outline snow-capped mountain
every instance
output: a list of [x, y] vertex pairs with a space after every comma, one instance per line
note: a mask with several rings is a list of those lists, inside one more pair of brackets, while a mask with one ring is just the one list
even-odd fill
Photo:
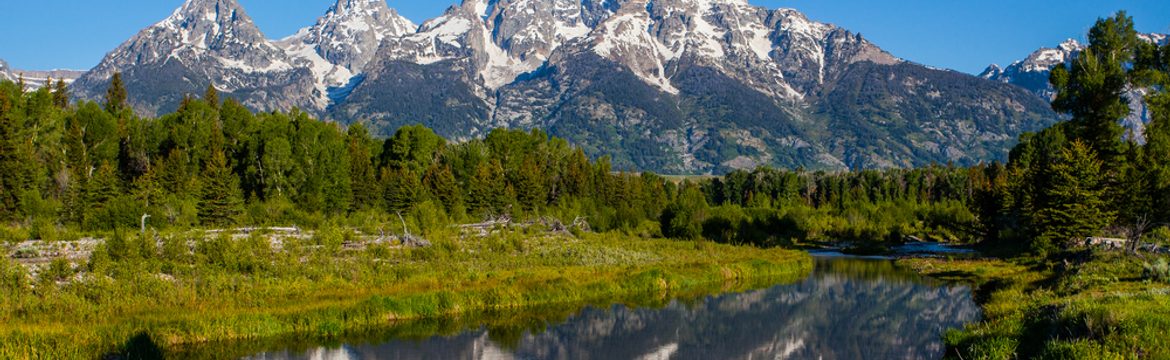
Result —
[[7, 62], [0, 58], [0, 80], [16, 81], [17, 79], [13, 73], [12, 73], [10, 68]]
[[58, 80], [62, 80], [67, 84], [72, 84], [76, 79], [84, 74], [84, 71], [70, 70], [63, 70], [59, 69], [43, 71], [39, 70], [22, 70], [12, 69], [4, 60], [0, 59], [0, 80], [6, 80], [16, 82], [23, 79], [26, 89], [30, 91], [39, 89], [45, 86], [46, 82], [51, 80], [55, 85]]
[[[422, 25], [417, 33], [387, 41], [361, 84], [329, 113], [334, 120], [368, 122], [374, 129], [392, 129], [418, 121], [452, 137], [474, 137], [493, 127], [541, 128], [570, 139], [595, 154], [610, 153], [621, 167], [691, 172], [771, 164], [827, 168], [906, 166], [933, 161], [973, 162], [1002, 156], [1019, 132], [1039, 128], [1056, 119], [1045, 103], [1020, 91], [953, 72], [935, 70], [901, 60], [854, 33], [832, 25], [816, 22], [793, 9], [772, 10], [750, 5], [745, 0], [503, 1], [469, 0]], [[869, 91], [869, 98], [855, 98], [859, 90]], [[902, 97], [925, 97], [910, 102]]]
[[[1050, 101], [1055, 98], [1056, 93], [1049, 80], [1052, 68], [1066, 63], [1071, 60], [1088, 46], [1083, 43], [1070, 39], [1053, 48], [1042, 48], [1032, 53], [1024, 59], [1015, 62], [1005, 68], [993, 64], [978, 76], [986, 79], [1016, 85], [1026, 89], [1046, 100]], [[1122, 121], [1123, 125], [1132, 131], [1137, 140], [1143, 141], [1145, 125], [1149, 123], [1151, 115], [1143, 100], [1147, 92], [1143, 89], [1134, 89], [1129, 92], [1131, 115]], [[1166, 34], [1138, 34], [1139, 39], [1161, 45], [1165, 45], [1170, 39]]]
[[745, 0], [466, 0], [416, 27], [378, 0], [339, 0], [316, 24], [280, 41], [267, 41], [234, 0], [190, 0], [173, 15], [124, 43], [77, 84], [83, 98], [99, 99], [113, 71], [122, 71], [137, 108], [149, 114], [172, 110], [185, 93], [199, 93], [210, 83], [256, 110], [299, 108], [341, 123], [363, 122], [384, 136], [405, 124], [421, 123], [452, 139], [480, 136], [493, 127], [541, 128], [574, 142], [595, 156], [612, 155], [616, 167], [677, 172], [705, 172], [762, 165], [821, 168], [912, 166], [935, 162], [971, 163], [1002, 157], [1020, 132], [1039, 129], [1056, 119], [1043, 101], [1017, 88], [950, 71], [929, 68], [897, 58], [859, 35], [833, 25], [817, 22], [792, 9], [769, 9], [751, 5]]
[[310, 70], [296, 65], [283, 49], [267, 40], [236, 0], [189, 0], [169, 17], [141, 32], [106, 56], [100, 64], [76, 82], [75, 87], [78, 97], [99, 99], [113, 73], [121, 71], [130, 96], [131, 105], [146, 113], [172, 111], [186, 94], [202, 94], [209, 84], [246, 105], [259, 110], [289, 109], [293, 108], [314, 109], [316, 104], [311, 100], [316, 97]]
[[384, 0], [338, 0], [315, 25], [303, 29], [289, 37], [276, 43], [286, 50], [298, 65], [312, 69], [320, 97], [318, 110], [322, 110], [331, 103], [330, 92], [335, 97], [339, 91], [343, 94], [346, 87], [357, 75], [363, 73], [367, 64], [372, 60], [383, 41], [413, 33], [417, 29], [416, 25], [387, 6]]
[[1003, 69], [994, 63], [978, 76], [991, 80], [1014, 84], [1025, 88], [1046, 99], [1050, 100], [1056, 96], [1049, 82], [1049, 75], [1051, 69], [1072, 59], [1073, 56], [1084, 49], [1084, 45], [1073, 39], [1069, 39], [1054, 48], [1043, 48], [1034, 52], [1022, 60], [1017, 61]]

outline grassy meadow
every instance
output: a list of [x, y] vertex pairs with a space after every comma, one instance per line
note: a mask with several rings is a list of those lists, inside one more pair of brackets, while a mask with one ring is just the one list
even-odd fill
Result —
[[499, 229], [487, 237], [463, 236], [454, 230], [429, 234], [433, 246], [422, 248], [403, 247], [391, 242], [352, 247], [352, 231], [322, 229], [310, 237], [273, 242], [262, 231], [236, 240], [224, 235], [208, 238], [201, 232], [180, 232], [154, 237], [112, 235], [84, 264], [56, 261], [41, 268], [35, 278], [10, 259], [0, 257], [0, 358], [91, 358], [112, 354], [143, 356], [165, 354], [205, 344], [293, 337], [332, 338], [415, 320], [452, 318], [468, 314], [554, 306], [559, 309], [577, 309], [592, 303], [656, 304], [675, 299], [763, 287], [804, 278], [813, 266], [808, 255], [795, 251], [641, 238], [613, 233], [557, 233], [531, 229]]

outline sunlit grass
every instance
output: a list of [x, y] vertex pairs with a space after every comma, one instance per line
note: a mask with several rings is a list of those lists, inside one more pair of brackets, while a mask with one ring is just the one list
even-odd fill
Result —
[[1004, 359], [1027, 358], [1060, 359], [1155, 359], [1170, 358], [1170, 337], [1165, 336], [1170, 327], [1170, 283], [1143, 275], [1143, 265], [1153, 260], [1120, 253], [1095, 253], [1089, 260], [1062, 271], [1036, 270], [1018, 263], [996, 260], [974, 260], [950, 261], [935, 259], [915, 259], [899, 261], [904, 265], [930, 275], [975, 281], [980, 284], [976, 299], [983, 307], [985, 319], [962, 330], [949, 331], [945, 337], [948, 348], [947, 357], [957, 359]]
[[[812, 260], [805, 254], [793, 251], [635, 238], [613, 234], [585, 234], [583, 238], [505, 231], [490, 237], [461, 239], [456, 234], [435, 234], [433, 247], [418, 249], [382, 247], [334, 252], [312, 240], [283, 252], [248, 241], [199, 240], [192, 253], [164, 256], [160, 249], [124, 255], [105, 264], [79, 265], [97, 269], [65, 284], [40, 283], [6, 287], [0, 303], [0, 358], [88, 358], [141, 346], [133, 344], [144, 341], [166, 351], [197, 344], [292, 336], [333, 337], [410, 320], [458, 317], [463, 314], [553, 306], [575, 308], [595, 303], [657, 304], [679, 297], [694, 297], [725, 291], [744, 290], [798, 280], [812, 270]], [[126, 248], [142, 248], [141, 242], [129, 238]]]

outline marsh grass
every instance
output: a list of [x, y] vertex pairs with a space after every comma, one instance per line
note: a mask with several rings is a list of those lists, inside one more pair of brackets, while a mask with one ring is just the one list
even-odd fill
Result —
[[1143, 265], [1161, 262], [1166, 258], [1141, 259], [1123, 253], [1101, 252], [1086, 254], [1087, 259], [1060, 271], [1022, 265], [1027, 259], [1016, 262], [993, 260], [948, 261], [935, 259], [902, 260], [901, 263], [928, 275], [972, 280], [980, 284], [976, 296], [984, 311], [984, 320], [961, 330], [948, 331], [944, 338], [948, 346], [947, 357], [958, 359], [1002, 359], [1025, 358], [1058, 359], [1170, 359], [1170, 339], [1165, 335], [1170, 326], [1170, 287], [1153, 276], [1143, 274]]
[[[435, 246], [413, 250], [379, 245], [362, 251], [338, 249], [339, 234], [328, 232], [298, 244], [285, 244], [281, 251], [262, 239], [198, 238], [189, 233], [169, 234], [172, 239], [159, 242], [135, 237], [120, 237], [96, 250], [91, 264], [77, 264], [87, 270], [68, 282], [29, 284], [17, 265], [0, 264], [4, 281], [0, 306], [0, 358], [91, 358], [106, 354], [168, 353], [199, 345], [295, 337], [336, 338], [405, 322], [471, 319], [448, 328], [461, 329], [473, 326], [486, 314], [538, 307], [580, 308], [592, 304], [628, 303], [641, 306], [667, 303], [671, 299], [750, 289], [802, 279], [812, 268], [812, 260], [802, 253], [783, 250], [635, 238], [614, 234], [588, 234], [581, 238], [506, 231], [488, 238], [460, 240], [454, 233], [432, 233]], [[552, 313], [554, 319], [565, 316], [571, 309]], [[521, 326], [504, 322], [496, 322], [497, 326]], [[192, 244], [190, 251], [183, 251], [183, 244]]]

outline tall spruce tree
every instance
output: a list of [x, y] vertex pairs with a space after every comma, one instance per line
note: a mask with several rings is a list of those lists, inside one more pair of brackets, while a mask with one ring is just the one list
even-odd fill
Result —
[[1069, 62], [1052, 70], [1050, 79], [1057, 93], [1052, 107], [1057, 111], [1071, 116], [1071, 138], [1081, 140], [1105, 161], [1107, 171], [1112, 170], [1113, 166], [1122, 154], [1123, 129], [1118, 122], [1131, 113], [1125, 93], [1131, 83], [1127, 68], [1134, 62], [1134, 53], [1139, 42], [1132, 18], [1123, 11], [1110, 18], [1099, 19], [1089, 32], [1089, 47]]
[[471, 213], [482, 215], [499, 215], [503, 210], [507, 188], [502, 166], [498, 160], [493, 159], [489, 161], [480, 163], [476, 168], [474, 173], [467, 181], [467, 206]]
[[221, 104], [218, 91], [213, 84], [209, 84], [205, 92], [204, 101], [214, 108], [219, 109]]
[[103, 162], [98, 167], [91, 179], [85, 183], [82, 217], [83, 226], [88, 229], [108, 229], [117, 225], [110, 217], [110, 207], [114, 199], [122, 193], [122, 186], [120, 177], [117, 173], [116, 167], [108, 162]]
[[352, 206], [354, 210], [361, 210], [374, 208], [378, 204], [379, 192], [378, 185], [376, 181], [377, 175], [373, 160], [374, 160], [371, 149], [373, 141], [364, 125], [358, 123], [350, 126], [347, 130], [348, 153], [349, 155], [352, 198]]
[[463, 196], [462, 191], [449, 165], [439, 165], [435, 164], [428, 168], [423, 180], [424, 184], [433, 196], [440, 201], [449, 213], [454, 213], [463, 206]]
[[205, 225], [224, 226], [235, 224], [239, 215], [242, 211], [243, 201], [238, 178], [231, 170], [223, 150], [214, 150], [212, 155], [203, 173], [202, 194], [199, 202], [198, 211], [200, 222]]
[[385, 185], [384, 192], [386, 207], [391, 213], [408, 211], [425, 198], [426, 192], [422, 184], [421, 177], [412, 170], [405, 168], [390, 169], [386, 168], [383, 173], [383, 181]]
[[63, 79], [59, 79], [56, 83], [53, 92], [53, 102], [56, 107], [63, 109], [67, 108], [69, 105], [69, 97], [70, 97], [67, 85]]
[[1044, 190], [1046, 201], [1038, 205], [1037, 214], [1038, 237], [1033, 245], [1033, 249], [1041, 253], [1049, 252], [1076, 239], [1095, 235], [1114, 221], [1115, 213], [1109, 210], [1104, 186], [1105, 176], [1102, 169], [1103, 164], [1088, 145], [1080, 141], [1073, 141], [1059, 153], [1046, 172], [1050, 182]]
[[112, 114], [120, 114], [126, 107], [128, 94], [122, 79], [122, 76], [120, 72], [116, 72], [112, 77], [108, 88], [107, 89], [105, 100], [105, 110]]

